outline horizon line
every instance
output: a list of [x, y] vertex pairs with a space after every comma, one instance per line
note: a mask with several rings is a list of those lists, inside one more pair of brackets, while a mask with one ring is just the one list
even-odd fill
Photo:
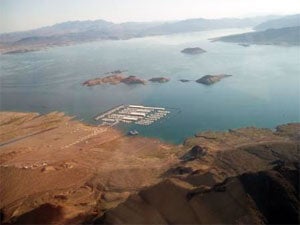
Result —
[[8, 34], [13, 33], [24, 32], [31, 31], [43, 28], [55, 26], [56, 25], [65, 23], [70, 22], [75, 22], [94, 21], [100, 21], [100, 20], [112, 23], [118, 25], [118, 24], [133, 23], [160, 23], [175, 22], [189, 20], [197, 19], [212, 20], [232, 19], [246, 19], [263, 17], [274, 16], [283, 16], [296, 15], [300, 14], [300, 11], [299, 13], [287, 14], [278, 14], [280, 13], [272, 14], [268, 14], [252, 16], [238, 17], [240, 16], [234, 17], [218, 17], [214, 18], [200, 17], [193, 17], [181, 19], [167, 20], [154, 20], [134, 21], [130, 21], [132, 20], [121, 22], [115, 22], [111, 20], [101, 19], [102, 18], [97, 19], [93, 19], [75, 20], [68, 20], [41, 26], [24, 30], [18, 30], [6, 32], [1, 32], [0, 30], [0, 35]]

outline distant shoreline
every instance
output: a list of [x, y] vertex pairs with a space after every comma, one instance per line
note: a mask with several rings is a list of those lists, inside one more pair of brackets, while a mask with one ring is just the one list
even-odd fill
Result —
[[113, 23], [105, 20], [83, 21], [70, 21], [26, 31], [6, 33], [0, 34], [0, 54], [12, 54], [23, 53], [35, 50], [36, 51], [46, 48], [58, 46], [71, 45], [96, 41], [107, 40], [128, 40], [134, 38], [138, 38], [174, 34], [194, 32], [213, 30], [226, 29], [243, 28], [254, 27], [262, 23], [271, 19], [278, 18], [278, 16], [263, 16], [259, 17], [237, 18], [208, 19], [198, 18], [174, 21], [156, 22], [144, 22], [138, 23], [134, 22], [126, 23]]

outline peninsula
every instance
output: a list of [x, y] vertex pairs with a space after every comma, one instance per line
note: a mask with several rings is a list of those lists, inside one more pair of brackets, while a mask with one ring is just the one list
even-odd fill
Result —
[[275, 29], [271, 29], [260, 31], [251, 32], [240, 34], [225, 36], [213, 39], [211, 40], [213, 41], [217, 41], [237, 43], [245, 45], [255, 44], [260, 45], [270, 45], [293, 46], [299, 46], [300, 44], [300, 23], [299, 26], [293, 27], [287, 27]]

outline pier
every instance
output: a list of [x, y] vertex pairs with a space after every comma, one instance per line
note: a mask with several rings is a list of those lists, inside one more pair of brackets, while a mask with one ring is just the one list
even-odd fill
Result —
[[114, 126], [121, 122], [124, 123], [134, 123], [138, 125], [146, 126], [150, 125], [159, 120], [167, 116], [170, 112], [171, 111], [167, 111], [165, 108], [159, 107], [152, 107], [140, 105], [120, 105], [101, 114], [95, 117], [95, 120], [102, 122], [101, 124], [104, 125]]

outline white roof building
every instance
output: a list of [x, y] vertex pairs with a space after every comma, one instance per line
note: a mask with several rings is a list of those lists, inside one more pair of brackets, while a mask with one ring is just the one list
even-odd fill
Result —
[[139, 116], [145, 117], [146, 115], [146, 113], [138, 112], [131, 112], [130, 115]]
[[139, 119], [136, 117], [128, 116], [124, 116], [122, 119], [130, 121], [136, 121]]

